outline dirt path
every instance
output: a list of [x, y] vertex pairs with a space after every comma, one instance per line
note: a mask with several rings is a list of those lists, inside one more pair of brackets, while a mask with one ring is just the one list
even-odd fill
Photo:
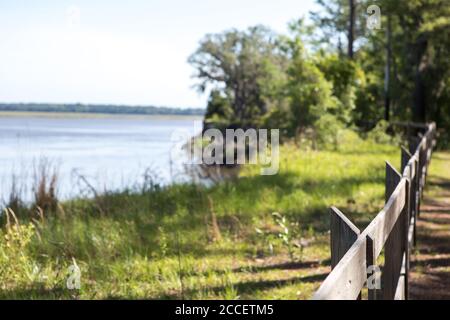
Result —
[[417, 227], [417, 246], [414, 254], [411, 258], [410, 289], [410, 299], [450, 299], [450, 171], [450, 153], [436, 153], [433, 157], [431, 168], [424, 199], [421, 208], [421, 213]]

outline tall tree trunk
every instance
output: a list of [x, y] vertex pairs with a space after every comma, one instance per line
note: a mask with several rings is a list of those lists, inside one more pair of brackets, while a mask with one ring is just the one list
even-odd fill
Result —
[[386, 48], [386, 54], [385, 77], [384, 85], [385, 103], [385, 120], [388, 121], [390, 120], [390, 106], [391, 102], [390, 99], [391, 99], [390, 95], [391, 91], [390, 89], [391, 69], [392, 52], [391, 47], [391, 18], [389, 14], [387, 18], [388, 22], [386, 32], [386, 37], [387, 41]]
[[354, 51], [353, 44], [354, 46], [355, 29], [355, 25], [356, 5], [356, 0], [349, 0], [349, 5], [350, 13], [349, 17], [348, 36], [348, 57], [352, 60], [354, 55]]
[[341, 37], [339, 35], [338, 42], [338, 46], [337, 44], [339, 56], [341, 57], [342, 56], [343, 58], [344, 54], [344, 50], [343, 49]]
[[424, 57], [427, 47], [427, 40], [423, 36], [419, 36], [416, 42], [416, 46], [415, 77], [415, 86], [413, 96], [414, 103], [413, 104], [413, 117], [414, 121], [419, 122], [426, 122], [426, 87], [424, 77], [424, 73], [426, 69], [426, 64], [424, 61]]

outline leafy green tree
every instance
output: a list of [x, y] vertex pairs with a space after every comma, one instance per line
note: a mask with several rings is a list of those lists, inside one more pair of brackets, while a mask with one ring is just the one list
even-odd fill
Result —
[[333, 86], [332, 93], [339, 101], [335, 115], [343, 122], [348, 125], [352, 124], [353, 120], [352, 116], [356, 107], [357, 92], [365, 88], [366, 81], [364, 72], [355, 61], [347, 59], [342, 59], [336, 54], [325, 53], [322, 51], [317, 55], [316, 64], [325, 76], [327, 80], [331, 82]]
[[287, 44], [290, 60], [290, 64], [288, 70], [288, 96], [290, 108], [292, 115], [292, 127], [296, 129], [297, 133], [301, 133], [308, 128], [314, 127], [321, 117], [328, 113], [332, 113], [337, 109], [339, 102], [337, 98], [333, 95], [333, 87], [311, 58], [307, 54], [301, 39], [301, 35], [297, 34], [293, 38], [288, 40]]
[[[450, 123], [447, 118], [449, 101], [449, 85], [450, 71], [448, 58], [450, 49], [450, 2], [446, 0], [380, 0], [371, 2], [363, 0], [354, 1], [344, 0], [335, 0], [327, 1], [317, 0], [322, 10], [311, 14], [313, 19], [320, 30], [318, 33], [324, 36], [324, 42], [331, 43], [325, 55], [332, 53], [334, 49], [343, 54], [342, 43], [336, 39], [344, 38], [348, 42], [352, 41], [350, 29], [353, 18], [356, 54], [353, 60], [357, 69], [362, 70], [363, 77], [358, 79], [355, 88], [353, 121], [361, 125], [366, 121], [374, 123], [383, 118], [388, 119], [424, 121], [436, 120], [439, 127], [450, 127]], [[344, 65], [341, 60], [325, 61], [321, 60], [319, 66], [333, 84], [333, 91], [342, 103], [353, 109], [351, 96], [340, 88], [345, 81], [334, 77]], [[365, 11], [369, 4], [376, 4], [381, 8], [382, 28], [378, 30], [365, 30], [367, 15]], [[351, 12], [352, 2], [356, 7], [354, 19]], [[343, 88], [349, 89], [348, 85]]]
[[[450, 39], [450, 2], [446, 0], [418, 0], [414, 1], [402, 0], [380, 0], [379, 4], [382, 10], [383, 24], [387, 25], [389, 19], [392, 39], [390, 43], [393, 67], [390, 76], [393, 80], [390, 97], [394, 104], [393, 108], [394, 116], [401, 119], [412, 119], [419, 122], [437, 120], [439, 126], [450, 126], [442, 117], [442, 108], [448, 105], [446, 84], [450, 75], [449, 63]], [[375, 32], [369, 43], [376, 52], [389, 44], [387, 37], [381, 32]]]
[[[307, 26], [300, 20], [290, 24], [291, 35], [281, 36], [259, 25], [243, 31], [234, 30], [214, 35], [208, 35], [202, 40], [198, 49], [188, 60], [197, 69], [198, 89], [203, 92], [211, 89], [205, 123], [219, 127], [231, 126], [280, 128], [286, 137], [313, 131], [319, 142], [330, 144], [333, 139], [332, 133], [345, 125], [349, 127], [356, 125], [368, 128], [382, 119], [426, 121], [435, 120], [440, 128], [447, 128], [440, 137], [447, 137], [450, 126], [450, 32], [450, 2], [446, 0], [378, 0], [373, 2], [366, 0], [317, 0], [322, 10], [311, 14], [315, 25]], [[381, 8], [381, 29], [366, 30], [367, 15], [366, 11], [369, 5], [376, 4]], [[342, 38], [346, 41], [348, 59], [344, 57]], [[308, 53], [303, 40], [312, 40], [307, 42]], [[316, 42], [318, 36], [322, 38], [321, 42]]]
[[344, 55], [343, 40], [345, 38], [346, 54], [350, 59], [354, 59], [354, 53], [360, 38], [365, 34], [365, 17], [363, 13], [365, 8], [365, 1], [359, 0], [316, 0], [316, 3], [320, 6], [321, 10], [310, 13], [311, 17], [315, 24], [321, 31], [321, 38], [322, 42], [332, 46], [327, 49], [336, 48], [341, 55]]
[[278, 48], [278, 36], [268, 29], [261, 26], [256, 26], [244, 31], [232, 30], [220, 34], [208, 35], [201, 41], [198, 49], [188, 60], [197, 71], [196, 76], [199, 80], [197, 87], [202, 93], [210, 87], [228, 100], [232, 111], [232, 118], [230, 122], [244, 126], [253, 126], [258, 124], [261, 118], [271, 106], [271, 99], [279, 88], [279, 79], [283, 77], [284, 69], [287, 64], [286, 58]]
[[205, 128], [212, 127], [221, 128], [225, 128], [229, 123], [233, 117], [233, 113], [229, 99], [223, 96], [219, 90], [212, 90], [210, 94], [205, 115], [204, 126]]

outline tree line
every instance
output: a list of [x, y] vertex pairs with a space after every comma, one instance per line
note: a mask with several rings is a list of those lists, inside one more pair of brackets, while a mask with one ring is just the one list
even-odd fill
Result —
[[376, 1], [358, 0], [316, 0], [321, 9], [310, 13], [312, 22], [306, 23], [304, 19], [290, 22], [288, 34], [279, 34], [264, 26], [254, 26], [244, 30], [233, 29], [217, 34], [208, 34], [201, 41], [197, 50], [187, 60], [196, 69], [197, 89], [201, 92], [208, 92], [209, 96], [204, 122], [205, 128], [252, 127], [280, 128], [284, 136], [299, 136], [311, 133], [320, 141], [326, 140], [340, 128], [366, 130], [383, 120], [414, 121], [418, 122], [435, 121], [441, 130], [441, 141], [448, 141], [448, 132], [450, 128], [450, 0], [380, 0]]
[[78, 113], [91, 113], [114, 114], [124, 114], [147, 115], [196, 115], [200, 116], [204, 115], [205, 110], [200, 108], [188, 108], [184, 109], [180, 108], [160, 107], [150, 106], [133, 106], [111, 105], [76, 104], [59, 104], [37, 103], [25, 103], [21, 104], [13, 103], [4, 103], [0, 105], [0, 111], [40, 112], [55, 112]]

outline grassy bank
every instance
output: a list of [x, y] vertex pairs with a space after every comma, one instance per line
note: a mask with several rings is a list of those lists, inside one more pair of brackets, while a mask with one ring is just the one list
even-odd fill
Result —
[[[244, 169], [239, 179], [222, 183], [210, 188], [192, 185], [177, 185], [161, 188], [155, 185], [141, 192], [127, 191], [102, 195], [90, 200], [82, 199], [61, 203], [55, 213], [38, 214], [33, 210], [19, 218], [20, 228], [14, 221], [14, 215], [8, 215], [10, 228], [3, 226], [0, 244], [0, 298], [80, 298], [84, 299], [123, 298], [163, 298], [288, 299], [308, 299], [329, 272], [328, 206], [336, 205], [362, 228], [381, 207], [383, 201], [385, 160], [389, 160], [398, 168], [400, 156], [398, 147], [363, 141], [353, 137], [334, 151], [313, 151], [288, 143], [281, 147], [280, 173], [273, 176], [260, 176], [258, 168], [250, 166]], [[81, 271], [81, 290], [68, 290], [65, 285], [71, 274], [67, 268], [76, 262]]]

